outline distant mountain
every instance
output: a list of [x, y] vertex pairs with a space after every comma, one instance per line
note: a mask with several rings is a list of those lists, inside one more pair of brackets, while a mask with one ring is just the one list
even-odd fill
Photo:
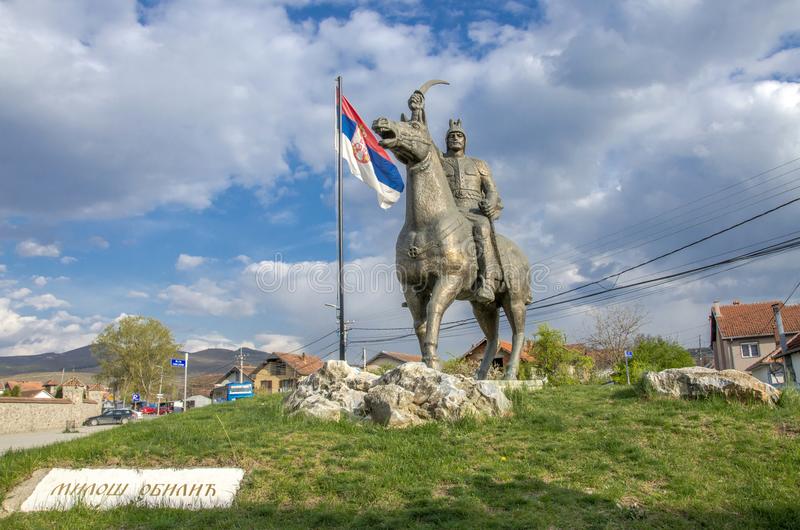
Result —
[[[0, 357], [0, 377], [7, 377], [21, 373], [34, 372], [51, 372], [63, 370], [67, 372], [79, 371], [95, 373], [99, 371], [99, 365], [96, 359], [91, 355], [91, 349], [89, 345], [61, 353], [47, 353], [35, 355]], [[220, 348], [211, 348], [189, 354], [189, 370], [190, 376], [194, 375], [224, 373], [237, 362], [238, 350], [232, 350]], [[247, 348], [241, 348], [245, 356], [245, 364], [252, 365], [258, 364], [268, 356], [268, 352]], [[177, 358], [183, 358], [182, 354]]]

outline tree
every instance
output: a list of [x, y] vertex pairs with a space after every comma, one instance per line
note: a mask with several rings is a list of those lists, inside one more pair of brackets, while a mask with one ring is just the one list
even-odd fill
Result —
[[[632, 383], [640, 380], [645, 371], [659, 371], [670, 368], [678, 368], [695, 365], [694, 360], [690, 353], [678, 343], [659, 336], [654, 337], [648, 336], [638, 336], [633, 351], [633, 357], [628, 364]], [[616, 363], [614, 380], [619, 383], [626, 383], [626, 371], [624, 359]]]
[[563, 332], [542, 323], [537, 331], [533, 350], [535, 354], [534, 363], [540, 373], [547, 376], [550, 383], [557, 384], [573, 384], [578, 383], [585, 379], [588, 380], [588, 376], [595, 362], [590, 358], [566, 346], [566, 338]]
[[592, 348], [604, 353], [608, 364], [611, 365], [622, 359], [626, 350], [631, 349], [634, 345], [634, 340], [647, 318], [647, 312], [640, 306], [612, 306], [594, 314], [594, 328], [587, 340], [587, 344]]
[[171, 331], [156, 319], [140, 316], [126, 316], [107, 326], [97, 337], [92, 345], [92, 354], [98, 359], [101, 369], [98, 377], [117, 389], [115, 395], [129, 395], [134, 390], [144, 394], [148, 401], [152, 401], [158, 391], [162, 370], [164, 375], [162, 391], [168, 391], [172, 385], [172, 379], [169, 375], [170, 359], [177, 353], [180, 346], [174, 341]]
[[14, 385], [12, 389], [11, 388], [8, 395], [11, 397], [19, 397], [21, 392], [21, 389], [19, 385]]

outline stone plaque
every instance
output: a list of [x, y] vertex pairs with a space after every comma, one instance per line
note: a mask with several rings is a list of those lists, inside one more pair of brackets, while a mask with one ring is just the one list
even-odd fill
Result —
[[4, 504], [5, 510], [37, 511], [69, 509], [77, 504], [82, 504], [95, 509], [107, 509], [129, 504], [150, 507], [167, 507], [187, 509], [198, 509], [228, 507], [232, 504], [244, 474], [242, 469], [234, 468], [150, 469], [92, 468], [74, 469], [52, 468], [43, 475], [39, 473], [12, 493]]

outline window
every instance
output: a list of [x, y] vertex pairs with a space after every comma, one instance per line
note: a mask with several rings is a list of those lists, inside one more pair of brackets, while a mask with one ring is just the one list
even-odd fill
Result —
[[280, 392], [288, 392], [293, 390], [295, 386], [295, 380], [289, 379], [285, 379], [287, 380], [281, 380], [280, 383]]
[[260, 383], [260, 388], [267, 391], [271, 393], [272, 391], [272, 381], [270, 380], [262, 380]]
[[741, 343], [742, 355], [743, 358], [752, 358], [759, 357], [759, 350], [758, 343]]

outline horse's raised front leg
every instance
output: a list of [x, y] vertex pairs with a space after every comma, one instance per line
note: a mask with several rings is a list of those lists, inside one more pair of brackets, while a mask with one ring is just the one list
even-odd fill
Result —
[[427, 325], [425, 341], [423, 347], [423, 361], [427, 366], [437, 370], [441, 369], [437, 352], [440, 328], [442, 317], [446, 309], [452, 304], [461, 288], [462, 278], [454, 276], [443, 276], [438, 279], [432, 290], [427, 306]]
[[521, 351], [525, 341], [525, 331], [526, 309], [524, 297], [517, 297], [521, 299], [513, 299], [510, 292], [503, 302], [503, 307], [510, 325], [513, 334], [512, 343], [512, 351], [510, 356], [508, 365], [505, 369], [503, 380], [516, 380], [518, 371]]
[[476, 375], [477, 380], [485, 380], [492, 365], [497, 350], [499, 339], [499, 308], [494, 304], [485, 304], [476, 302], [472, 302], [473, 312], [482, 330], [486, 337], [486, 344], [483, 358]]

